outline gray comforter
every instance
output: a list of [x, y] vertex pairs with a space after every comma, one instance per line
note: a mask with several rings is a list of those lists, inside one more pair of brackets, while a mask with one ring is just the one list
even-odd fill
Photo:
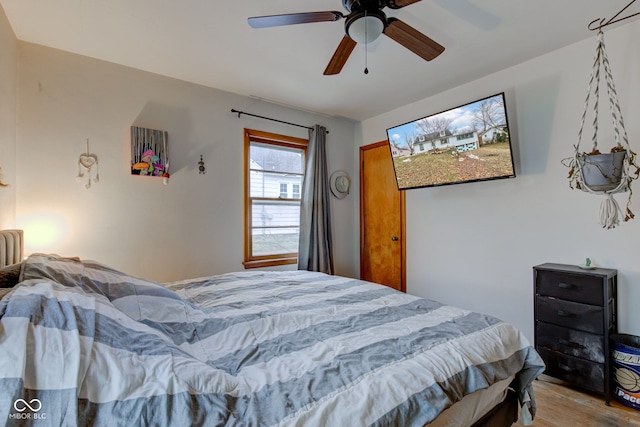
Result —
[[283, 272], [253, 271], [227, 274], [163, 285], [133, 277], [95, 262], [37, 254], [23, 262], [21, 283], [0, 302], [0, 421], [8, 424], [57, 425], [258, 426], [276, 425], [343, 426], [423, 426], [462, 397], [515, 374], [518, 391], [525, 397], [534, 378], [545, 368], [541, 360], [520, 332], [496, 318], [404, 294], [386, 287], [354, 279], [303, 271]]

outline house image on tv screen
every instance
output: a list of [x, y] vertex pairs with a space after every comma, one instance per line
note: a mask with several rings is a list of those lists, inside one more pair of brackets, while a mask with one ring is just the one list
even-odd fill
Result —
[[479, 138], [478, 134], [475, 130], [463, 131], [454, 135], [450, 130], [446, 129], [441, 131], [428, 134], [423, 134], [416, 136], [413, 146], [417, 152], [422, 152], [432, 150], [445, 150], [453, 148], [458, 152], [463, 152], [479, 148]]
[[393, 160], [395, 174], [399, 189], [405, 189], [511, 177], [515, 176], [508, 124], [503, 92], [502, 93], [387, 129], [387, 137]]

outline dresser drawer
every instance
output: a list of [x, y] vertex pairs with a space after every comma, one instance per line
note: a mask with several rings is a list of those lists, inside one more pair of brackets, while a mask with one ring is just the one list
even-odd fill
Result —
[[604, 336], [598, 335], [558, 326], [541, 322], [537, 322], [536, 327], [536, 345], [542, 347], [561, 352], [565, 354], [599, 363], [605, 363]]
[[608, 405], [611, 394], [611, 357], [608, 350], [610, 334], [617, 332], [617, 270], [606, 268], [585, 269], [575, 265], [552, 263], [544, 263], [534, 267], [534, 340], [536, 349], [546, 364], [545, 374], [597, 393], [602, 393]]
[[557, 271], [545, 270], [537, 270], [536, 279], [536, 294], [541, 295], [550, 296], [582, 303], [594, 305], [604, 305], [603, 288], [603, 281], [601, 277]]
[[545, 374], [575, 384], [592, 391], [600, 393], [604, 393], [604, 364], [587, 361], [560, 353], [554, 352], [538, 346], [536, 349], [546, 364]]
[[604, 334], [604, 319], [603, 315], [604, 311], [603, 307], [596, 306], [578, 303], [552, 298], [540, 296], [536, 296], [536, 321], [540, 321], [596, 334]]

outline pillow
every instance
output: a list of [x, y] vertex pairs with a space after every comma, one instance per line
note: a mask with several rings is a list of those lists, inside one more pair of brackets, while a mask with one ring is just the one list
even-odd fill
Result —
[[22, 262], [17, 264], [14, 264], [3, 267], [0, 268], [0, 288], [11, 288], [15, 286], [19, 281], [20, 274], [22, 266]]

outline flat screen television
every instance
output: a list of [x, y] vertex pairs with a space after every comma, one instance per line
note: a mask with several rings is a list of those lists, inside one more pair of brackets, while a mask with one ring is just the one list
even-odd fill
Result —
[[387, 138], [391, 152], [397, 185], [400, 190], [509, 178], [515, 178], [515, 170], [504, 93], [500, 93], [387, 129]]

